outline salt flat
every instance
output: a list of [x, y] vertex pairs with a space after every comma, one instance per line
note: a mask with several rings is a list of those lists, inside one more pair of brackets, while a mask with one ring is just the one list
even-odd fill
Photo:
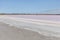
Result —
[[53, 37], [47, 36], [42, 35], [37, 33], [37, 32], [27, 30], [14, 27], [15, 26], [10, 26], [4, 23], [1, 23], [0, 21], [0, 40], [60, 40], [60, 38]]
[[[38, 21], [34, 20], [36, 19], [32, 20], [28, 19], [24, 18], [26, 19], [14, 17], [8, 16], [1, 16], [0, 19], [0, 30], [1, 34], [0, 32], [1, 38], [0, 36], [1, 40], [6, 40], [4, 39], [9, 40], [60, 40], [60, 27], [59, 22], [54, 22], [56, 21], [52, 22], [52, 25], [51, 22], [43, 21], [45, 20], [41, 21], [42, 20]], [[27, 30], [28, 28], [32, 30]], [[56, 23], [58, 24], [55, 24]], [[24, 29], [21, 29], [22, 28]], [[34, 30], [36, 31], [33, 31]]]
[[40, 40], [40, 38], [38, 33], [26, 30], [17, 28], [16, 27], [12, 27], [6, 24], [0, 22], [0, 40]]

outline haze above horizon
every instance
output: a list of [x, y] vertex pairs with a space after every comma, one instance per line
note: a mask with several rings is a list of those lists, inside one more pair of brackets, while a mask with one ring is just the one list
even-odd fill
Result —
[[[47, 13], [46, 12], [53, 14], [55, 13], [56, 15], [56, 13], [60, 14], [60, 0], [0, 0], [0, 13], [45, 13], [43, 12]], [[58, 11], [57, 12], [57, 10], [58, 10]]]

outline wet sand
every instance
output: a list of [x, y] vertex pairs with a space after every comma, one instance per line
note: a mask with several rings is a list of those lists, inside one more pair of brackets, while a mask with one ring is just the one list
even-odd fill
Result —
[[0, 21], [0, 40], [60, 40], [60, 38], [52, 37], [48, 36], [50, 37], [39, 34], [36, 32], [23, 29], [17, 28], [13, 26], [9, 26], [8, 24], [2, 23]]

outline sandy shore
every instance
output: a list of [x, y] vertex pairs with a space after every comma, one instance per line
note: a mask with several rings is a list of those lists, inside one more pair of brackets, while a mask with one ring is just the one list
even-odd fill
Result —
[[48, 36], [41, 35], [36, 32], [31, 31], [23, 29], [17, 28], [13, 26], [9, 26], [8, 24], [2, 23], [0, 21], [0, 40], [60, 40], [60, 38], [50, 37], [46, 37]]

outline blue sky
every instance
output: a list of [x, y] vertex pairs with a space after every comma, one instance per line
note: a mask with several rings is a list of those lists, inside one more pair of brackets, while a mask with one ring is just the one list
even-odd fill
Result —
[[0, 13], [39, 13], [44, 12], [48, 10], [60, 9], [60, 0], [0, 0]]

